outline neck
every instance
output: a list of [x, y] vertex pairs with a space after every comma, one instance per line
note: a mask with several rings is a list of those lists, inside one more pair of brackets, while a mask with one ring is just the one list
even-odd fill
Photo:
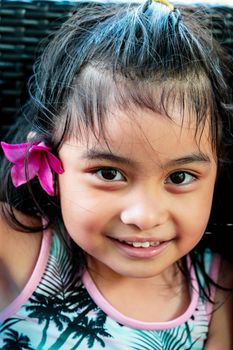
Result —
[[123, 314], [127, 316], [138, 320], [150, 322], [160, 322], [169, 320], [179, 316], [186, 310], [190, 301], [189, 289], [185, 278], [176, 264], [163, 273], [149, 278], [131, 278], [114, 274], [108, 274], [89, 268], [89, 272], [96, 286], [106, 300], [116, 309]]

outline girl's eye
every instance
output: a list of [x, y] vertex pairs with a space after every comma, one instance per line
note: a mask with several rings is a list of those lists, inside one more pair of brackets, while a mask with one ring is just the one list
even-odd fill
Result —
[[166, 184], [182, 185], [186, 185], [192, 183], [196, 178], [193, 174], [183, 171], [179, 171], [172, 173], [166, 180]]
[[93, 173], [96, 175], [102, 180], [107, 181], [124, 181], [125, 179], [125, 178], [120, 171], [114, 168], [102, 168], [97, 170]]

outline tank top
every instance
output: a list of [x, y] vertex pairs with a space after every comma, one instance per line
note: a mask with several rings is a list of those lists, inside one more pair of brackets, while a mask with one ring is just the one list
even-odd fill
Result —
[[[127, 350], [131, 349], [140, 350], [184, 350], [188, 349], [197, 350], [204, 349], [204, 343], [208, 335], [208, 329], [213, 305], [200, 296], [197, 280], [192, 268], [190, 272], [192, 281], [191, 300], [185, 312], [181, 316], [166, 322], [144, 322], [132, 319], [122, 314], [106, 301], [95, 285], [89, 273], [85, 271], [82, 277], [75, 283], [71, 282], [71, 275], [72, 265], [68, 254], [62, 242], [57, 235], [47, 231], [43, 237], [39, 256], [34, 270], [28, 282], [20, 294], [10, 305], [0, 312], [0, 348], [4, 349], [63, 350], [88, 349], [99, 350], [103, 349], [110, 350]], [[205, 269], [217, 281], [219, 261], [219, 257], [209, 250], [205, 251]], [[212, 287], [212, 298], [215, 291]], [[203, 281], [202, 276], [198, 277]]]

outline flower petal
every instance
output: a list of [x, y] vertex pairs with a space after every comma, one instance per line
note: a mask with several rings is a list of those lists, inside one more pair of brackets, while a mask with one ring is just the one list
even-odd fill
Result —
[[28, 168], [27, 170], [24, 163], [24, 160], [20, 161], [16, 161], [18, 162], [12, 167], [11, 172], [12, 181], [15, 187], [17, 187], [27, 182], [35, 177], [38, 173], [40, 166], [41, 161], [40, 160], [41, 156], [39, 153], [37, 158], [31, 161], [29, 155]]
[[40, 168], [38, 172], [38, 175], [39, 181], [42, 187], [48, 194], [53, 196], [54, 194], [53, 176], [49, 163], [45, 154], [42, 154], [41, 157], [41, 161]]
[[42, 153], [38, 151], [34, 151], [33, 153], [29, 154], [29, 156], [27, 166], [28, 176], [29, 180], [33, 178], [34, 176], [38, 174], [41, 164], [41, 163], [43, 159], [43, 155]]
[[31, 177], [27, 179], [26, 176], [25, 172], [25, 168], [20, 166], [21, 165], [17, 164], [12, 167], [11, 172], [12, 181], [15, 187], [17, 187], [23, 184], [24, 184], [30, 180], [37, 175], [35, 174], [37, 173], [31, 174]]
[[6, 157], [10, 162], [15, 163], [19, 161], [24, 161], [29, 145], [28, 143], [16, 144], [10, 144], [3, 142], [1, 142], [1, 145], [4, 153]]
[[50, 147], [43, 142], [38, 142], [40, 143], [35, 143], [31, 146], [30, 151], [31, 152], [33, 152], [35, 150], [47, 151], [51, 150], [51, 147]]
[[63, 169], [61, 161], [55, 156], [50, 152], [47, 152], [47, 156], [49, 164], [56, 173], [61, 174], [64, 172], [64, 169]]
[[24, 167], [18, 166], [19, 165], [14, 165], [11, 169], [11, 175], [12, 181], [15, 187], [17, 187], [27, 182], [25, 175], [25, 171]]
[[64, 172], [62, 165], [59, 159], [50, 152], [52, 148], [44, 143], [46, 142], [35, 141], [33, 144], [28, 143], [16, 144], [8, 144], [4, 142], [1, 142], [2, 149], [6, 157], [10, 162], [14, 164], [11, 170], [12, 181], [15, 187], [17, 187], [27, 182], [37, 176], [42, 187], [49, 195], [54, 195], [53, 178], [52, 168], [55, 172], [60, 174]]

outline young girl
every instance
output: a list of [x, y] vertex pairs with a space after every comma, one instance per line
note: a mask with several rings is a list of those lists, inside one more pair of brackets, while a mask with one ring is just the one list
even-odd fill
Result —
[[4, 152], [1, 163], [0, 298], [0, 349], [107, 349], [111, 350], [142, 349], [189, 349], [232, 350], [232, 275], [230, 262], [217, 251], [222, 236], [227, 246], [231, 232], [226, 234], [221, 217], [215, 215], [226, 204], [219, 202], [218, 185], [223, 181], [232, 139], [232, 116], [231, 94], [227, 83], [229, 68], [226, 56], [196, 18], [186, 10], [179, 11], [166, 1], [159, 0], [136, 4], [84, 4], [63, 26], [50, 43], [36, 66], [30, 89], [31, 97], [15, 126], [1, 145]]

